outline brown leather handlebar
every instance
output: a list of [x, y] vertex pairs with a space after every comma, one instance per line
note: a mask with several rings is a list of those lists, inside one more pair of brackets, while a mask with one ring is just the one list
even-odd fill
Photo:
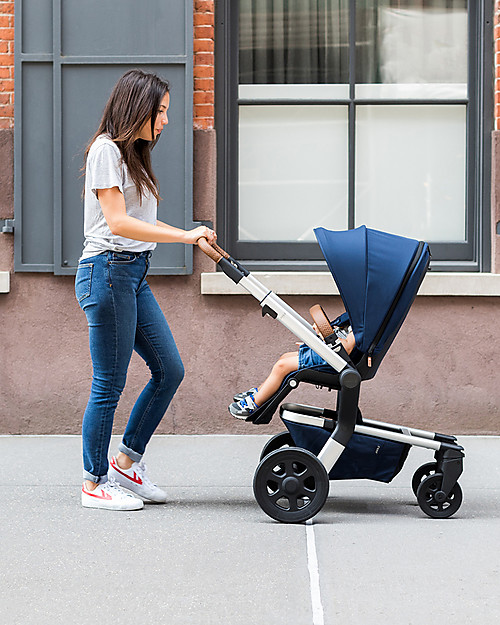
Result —
[[317, 328], [324, 340], [334, 332], [332, 328], [329, 320], [325, 312], [322, 307], [318, 303], [310, 308], [310, 313]]
[[217, 263], [223, 258], [229, 259], [229, 255], [221, 248], [216, 244], [210, 244], [205, 237], [201, 237], [197, 240], [197, 244], [204, 253]]

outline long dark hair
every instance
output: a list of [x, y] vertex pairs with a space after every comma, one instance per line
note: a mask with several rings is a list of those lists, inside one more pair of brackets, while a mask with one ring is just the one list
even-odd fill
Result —
[[[123, 161], [127, 167], [141, 199], [144, 192], [149, 190], [159, 202], [160, 198], [158, 182], [153, 172], [151, 162], [151, 151], [156, 143], [154, 128], [155, 121], [162, 99], [169, 90], [169, 83], [155, 74], [137, 69], [131, 69], [120, 78], [114, 88], [105, 107], [101, 121], [96, 132], [90, 141], [85, 152], [85, 162], [91, 146], [98, 136], [105, 134], [116, 143], [120, 150]], [[134, 139], [149, 117], [151, 121], [151, 131], [153, 140]]]

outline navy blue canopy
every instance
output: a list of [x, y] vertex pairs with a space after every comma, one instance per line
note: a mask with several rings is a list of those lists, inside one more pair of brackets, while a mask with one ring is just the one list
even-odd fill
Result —
[[337, 285], [354, 333], [357, 349], [363, 353], [375, 354], [383, 349], [388, 339], [394, 337], [407, 314], [428, 266], [430, 255], [428, 244], [361, 226], [355, 229], [344, 231], [331, 231], [320, 227], [314, 230], [317, 239], [328, 266]]

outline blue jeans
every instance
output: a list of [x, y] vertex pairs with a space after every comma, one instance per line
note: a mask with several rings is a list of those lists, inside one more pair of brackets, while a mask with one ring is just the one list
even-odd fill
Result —
[[115, 410], [124, 387], [129, 363], [134, 349], [144, 360], [151, 371], [151, 378], [133, 407], [119, 450], [137, 462], [141, 460], [147, 444], [162, 418], [184, 376], [184, 368], [174, 340], [165, 318], [145, 279], [149, 266], [150, 251], [139, 254], [109, 251], [81, 261], [78, 267], [75, 283], [76, 297], [88, 320], [90, 349], [93, 367], [93, 377], [89, 400], [84, 414], [82, 427], [84, 478], [96, 482], [105, 482], [108, 470], [108, 452]]

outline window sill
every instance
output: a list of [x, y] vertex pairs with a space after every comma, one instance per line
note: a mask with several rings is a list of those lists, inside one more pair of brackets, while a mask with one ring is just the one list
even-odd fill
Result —
[[[424, 279], [419, 291], [418, 296], [500, 296], [500, 274], [482, 273], [459, 273], [429, 272]], [[338, 290], [329, 272], [260, 272], [256, 271], [251, 274], [278, 295], [339, 295]], [[235, 295], [248, 294], [244, 288], [234, 283], [223, 272], [201, 273], [201, 295]]]
[[6, 271], [0, 271], [0, 293], [9, 293], [10, 291], [10, 273]]

